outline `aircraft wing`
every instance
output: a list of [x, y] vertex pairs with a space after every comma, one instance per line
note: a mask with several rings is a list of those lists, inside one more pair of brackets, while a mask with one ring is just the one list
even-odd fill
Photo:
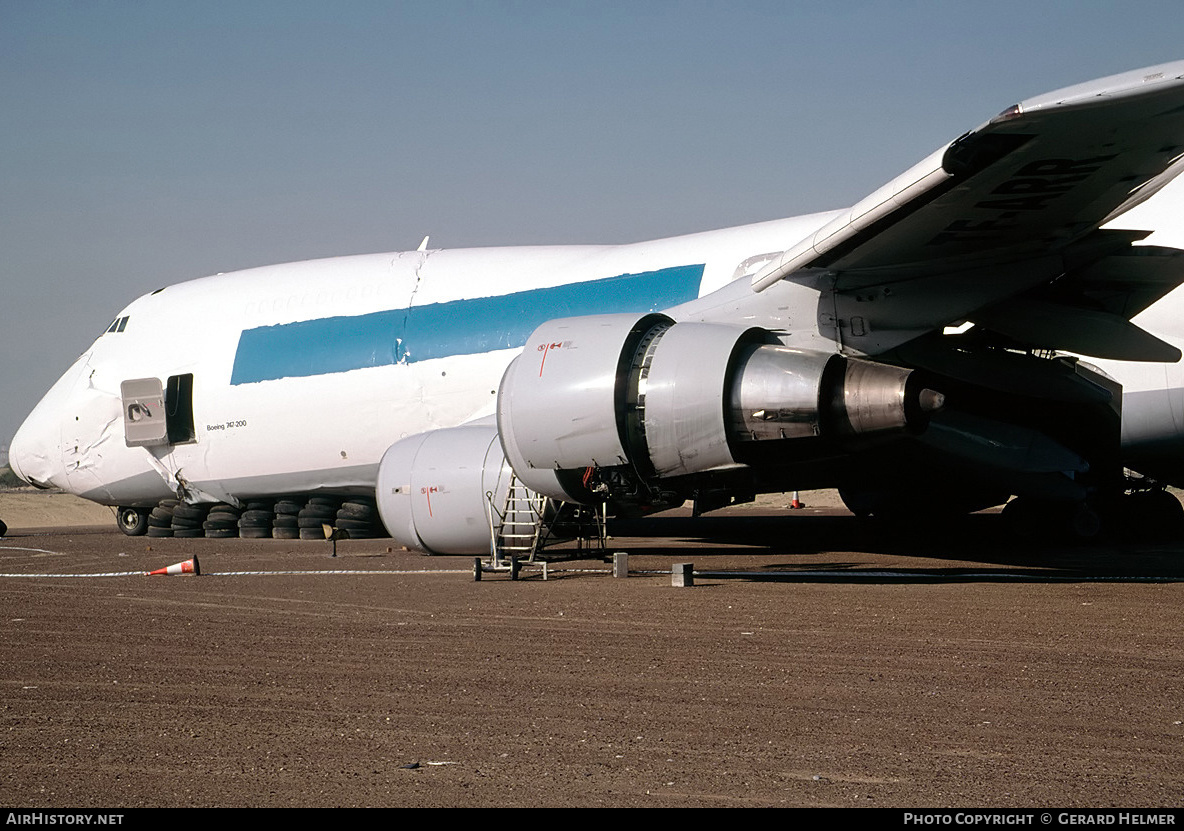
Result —
[[[925, 327], [980, 309], [991, 309], [980, 317], [1029, 345], [1128, 359], [1176, 360], [1180, 353], [1126, 322], [1130, 316], [1184, 279], [1184, 261], [1170, 248], [1134, 257], [1130, 246], [1140, 235], [1098, 231], [1100, 226], [1153, 195], [1184, 168], [1184, 61], [1105, 78], [1022, 101], [944, 147], [789, 249], [753, 277], [753, 290], [760, 292], [782, 279], [808, 283], [840, 294], [911, 281], [925, 289]], [[883, 306], [858, 326], [908, 329], [917, 314]], [[1056, 296], [1022, 297], [1012, 309], [997, 304], [1066, 277]], [[1047, 326], [1050, 303], [1065, 320], [1059, 328]], [[1099, 282], [1111, 293], [1106, 304], [1094, 303]], [[879, 351], [892, 344], [881, 339]]]
[[894, 273], [935, 274], [956, 261], [962, 269], [969, 262], [1001, 262], [1068, 244], [1151, 195], [1181, 170], [1177, 163], [1184, 151], [1184, 61], [1124, 74], [1036, 97], [1011, 107], [977, 129], [968, 132], [850, 208], [753, 277], [756, 291], [806, 269], [824, 269], [842, 274], [842, 284], [851, 286]]

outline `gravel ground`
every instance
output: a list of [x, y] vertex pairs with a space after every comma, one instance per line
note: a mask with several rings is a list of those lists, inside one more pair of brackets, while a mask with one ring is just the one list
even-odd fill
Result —
[[[1184, 575], [1178, 544], [1114, 544], [1083, 550], [1020, 546], [1000, 533], [995, 516], [907, 539], [823, 507], [786, 515], [766, 505], [691, 522], [676, 515], [616, 526], [611, 550], [629, 551], [633, 577], [613, 580], [600, 560], [573, 561], [513, 583], [501, 573], [473, 583], [470, 558], [419, 558], [380, 540], [342, 542], [335, 560], [322, 543], [126, 538], [110, 527], [24, 528], [0, 541], [0, 571], [6, 575], [141, 572], [199, 555], [201, 577], [0, 577], [3, 728], [0, 732], [0, 804], [29, 807], [244, 806], [573, 806], [1180, 807], [1184, 791], [1181, 603]], [[700, 571], [694, 588], [671, 587], [670, 564], [689, 561]], [[704, 574], [741, 570], [749, 579]]]

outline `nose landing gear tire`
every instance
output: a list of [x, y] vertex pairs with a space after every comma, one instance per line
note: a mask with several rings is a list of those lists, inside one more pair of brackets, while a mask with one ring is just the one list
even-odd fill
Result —
[[118, 508], [117, 523], [122, 533], [128, 536], [140, 536], [145, 534], [148, 528], [150, 511], [146, 509], [126, 507]]

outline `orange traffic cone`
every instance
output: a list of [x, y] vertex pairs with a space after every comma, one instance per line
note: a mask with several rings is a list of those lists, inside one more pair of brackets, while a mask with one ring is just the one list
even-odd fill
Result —
[[801, 509], [805, 507], [804, 503], [799, 500], [798, 491], [794, 491], [790, 506], [791, 509]]
[[147, 573], [148, 576], [161, 575], [168, 575], [191, 574], [197, 576], [201, 574], [198, 559], [195, 555], [192, 559], [152, 571]]

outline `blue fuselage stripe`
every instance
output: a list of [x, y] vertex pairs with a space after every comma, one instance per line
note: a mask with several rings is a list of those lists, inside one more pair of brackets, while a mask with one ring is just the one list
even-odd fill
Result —
[[657, 311], [697, 298], [705, 265], [697, 264], [494, 296], [382, 311], [356, 316], [342, 316], [246, 329], [240, 336], [230, 382], [236, 385], [290, 377], [301, 377], [522, 347], [532, 330], [549, 319], [581, 315]]

